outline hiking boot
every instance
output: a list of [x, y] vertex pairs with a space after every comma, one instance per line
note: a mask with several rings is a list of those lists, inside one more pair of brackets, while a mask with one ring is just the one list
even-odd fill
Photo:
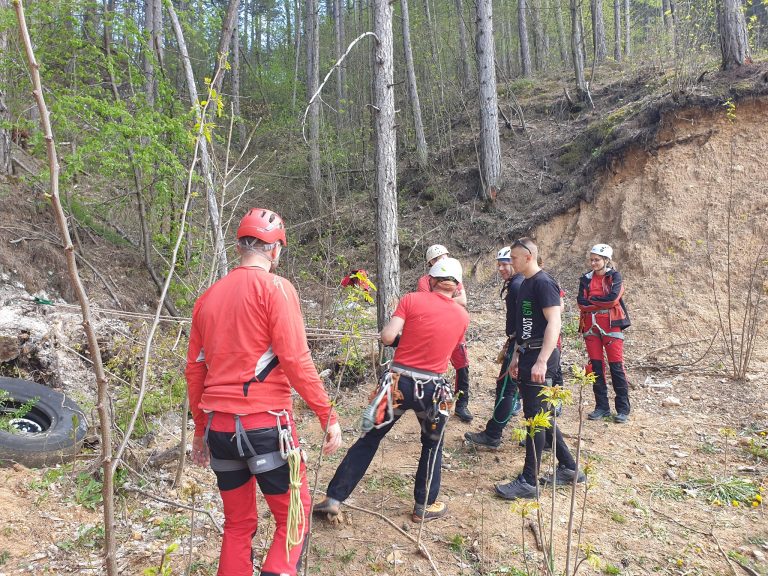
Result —
[[501, 443], [501, 439], [490, 438], [484, 430], [480, 432], [467, 432], [464, 434], [464, 438], [471, 443], [476, 445], [494, 449], [498, 448]]
[[[556, 470], [555, 474], [557, 485], [571, 485], [575, 477], [577, 483], [582, 483], [586, 481], [586, 476], [582, 471], [578, 471], [567, 468], [563, 465], [559, 465]], [[552, 474], [548, 473], [540, 478], [539, 483], [542, 485], [552, 485]]]
[[425, 507], [423, 505], [415, 504], [412, 515], [412, 521], [418, 523], [423, 521], [426, 522], [434, 520], [443, 517], [447, 512], [447, 505], [443, 502], [437, 501], [432, 504]]
[[623, 413], [618, 413], [613, 417], [613, 421], [616, 423], [622, 424], [627, 423], [627, 422], [629, 418], [629, 414]]
[[473, 417], [472, 413], [468, 410], [468, 401], [463, 397], [457, 401], [454, 412], [457, 417], [463, 422], [468, 423], [472, 421]]
[[587, 414], [587, 420], [599, 420], [610, 417], [611, 413], [609, 409], [596, 408], [595, 410]]
[[340, 511], [340, 502], [332, 498], [327, 497], [319, 503], [315, 503], [312, 510], [313, 514], [326, 514], [332, 517], [338, 515]]
[[537, 493], [536, 486], [529, 484], [521, 475], [515, 480], [506, 484], [499, 484], [495, 486], [495, 491], [497, 495], [506, 500], [527, 499], [531, 499], [535, 498]]

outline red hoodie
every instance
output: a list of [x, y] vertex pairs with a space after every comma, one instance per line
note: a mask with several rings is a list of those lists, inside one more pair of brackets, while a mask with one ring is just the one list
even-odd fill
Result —
[[323, 428], [330, 416], [331, 424], [337, 422], [327, 395], [310, 356], [297, 293], [288, 280], [256, 267], [238, 267], [213, 285], [198, 299], [194, 307], [185, 375], [187, 380], [191, 411], [196, 425], [195, 436], [203, 435], [207, 419], [205, 412], [210, 411], [238, 414], [251, 414], [273, 410], [292, 409], [291, 386], [295, 389], [317, 415]]

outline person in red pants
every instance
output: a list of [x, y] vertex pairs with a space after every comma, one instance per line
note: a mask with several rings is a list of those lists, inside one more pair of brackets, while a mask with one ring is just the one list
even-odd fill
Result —
[[630, 320], [622, 297], [624, 290], [621, 274], [612, 265], [613, 248], [606, 244], [596, 244], [590, 251], [589, 259], [591, 270], [580, 278], [577, 300], [580, 311], [580, 322], [579, 331], [584, 335], [589, 361], [588, 368], [597, 376], [593, 389], [596, 401], [596, 408], [586, 416], [590, 420], [597, 420], [611, 416], [607, 385], [605, 378], [604, 358], [607, 358], [614, 390], [616, 411], [613, 420], [618, 423], [627, 423], [631, 409], [628, 386], [623, 359], [623, 330], [630, 326]]
[[[466, 339], [462, 339], [453, 351], [450, 358], [451, 364], [456, 372], [454, 389], [456, 394], [455, 415], [463, 422], [467, 423], [473, 421], [473, 416], [468, 407], [470, 382], [469, 381], [469, 362], [466, 344]], [[430, 268], [439, 261], [448, 257], [449, 252], [445, 246], [437, 244], [429, 247], [426, 252], [425, 258], [427, 264]], [[467, 297], [463, 285], [459, 283], [453, 295], [453, 300], [465, 308], [467, 308]], [[431, 292], [429, 274], [425, 274], [417, 281], [417, 292]]]
[[[298, 438], [293, 420], [291, 388], [295, 389], [315, 413], [326, 432], [322, 452], [331, 454], [341, 446], [341, 431], [328, 397], [310, 356], [297, 294], [291, 282], [273, 273], [286, 242], [285, 227], [278, 214], [266, 209], [252, 209], [242, 218], [237, 233], [240, 265], [208, 289], [194, 305], [185, 374], [195, 430], [192, 447], [192, 461], [201, 466], [210, 465], [216, 475], [225, 514], [224, 532], [217, 576], [253, 576], [252, 539], [257, 530], [258, 516], [255, 489], [257, 482], [275, 519], [276, 527], [272, 543], [261, 568], [261, 575], [293, 575], [297, 572], [310, 513], [310, 500], [304, 465], [297, 456]], [[291, 491], [298, 489], [304, 516], [293, 517], [299, 529], [293, 534], [294, 546], [288, 547]], [[300, 487], [291, 486], [289, 460], [299, 469]]]

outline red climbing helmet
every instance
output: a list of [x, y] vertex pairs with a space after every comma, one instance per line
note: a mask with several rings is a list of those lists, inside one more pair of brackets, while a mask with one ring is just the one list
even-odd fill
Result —
[[284, 247], [287, 245], [284, 222], [278, 214], [268, 209], [258, 208], [253, 208], [241, 219], [237, 232], [237, 238], [248, 237], [254, 237], [268, 244], [280, 241]]

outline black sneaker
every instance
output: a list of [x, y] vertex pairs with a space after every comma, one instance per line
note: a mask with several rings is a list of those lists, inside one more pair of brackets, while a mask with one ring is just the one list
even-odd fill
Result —
[[611, 413], [609, 409], [604, 409], [596, 408], [595, 410], [587, 414], [587, 420], [599, 420], [610, 417]]
[[622, 424], [627, 423], [627, 422], [629, 418], [629, 414], [623, 413], [619, 413], [615, 415], [614, 414], [613, 421], [616, 423]]
[[[555, 471], [557, 485], [568, 485], [572, 484], [575, 476], [577, 483], [582, 483], [586, 481], [586, 475], [581, 471], [572, 470], [560, 464]], [[540, 478], [539, 483], [542, 485], [552, 485], [552, 474], [548, 473]]]
[[495, 486], [495, 491], [497, 495], [506, 500], [527, 499], [531, 499], [536, 498], [537, 491], [536, 486], [527, 483], [527, 482], [521, 475], [517, 479], [512, 482], [505, 484], [500, 484]]
[[501, 443], [501, 439], [490, 438], [484, 430], [480, 432], [467, 432], [464, 434], [464, 438], [471, 443], [476, 445], [494, 449], [498, 448]]

